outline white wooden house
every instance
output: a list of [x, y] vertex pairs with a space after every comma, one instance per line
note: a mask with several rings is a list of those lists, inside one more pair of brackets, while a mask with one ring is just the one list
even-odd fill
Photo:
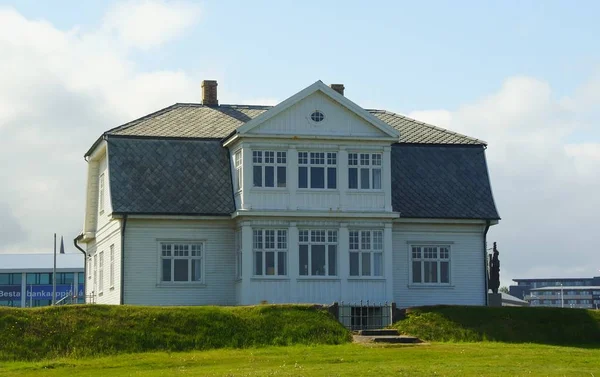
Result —
[[484, 142], [383, 110], [365, 110], [345, 97], [343, 85], [326, 86], [320, 80], [275, 106], [218, 105], [216, 81], [203, 81], [203, 104], [177, 104], [105, 132], [85, 155], [88, 162], [87, 196], [84, 229], [76, 241], [87, 246], [87, 294], [95, 294], [97, 303], [155, 305], [240, 305], [268, 303], [394, 302], [399, 307], [433, 304], [485, 305], [487, 300], [485, 243], [487, 230], [499, 220], [492, 195], [486, 163]]

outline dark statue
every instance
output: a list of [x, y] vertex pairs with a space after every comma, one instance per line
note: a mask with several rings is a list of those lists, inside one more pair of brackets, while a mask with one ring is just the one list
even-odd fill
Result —
[[497, 294], [500, 284], [500, 280], [499, 276], [500, 270], [500, 262], [498, 258], [499, 252], [496, 246], [496, 242], [494, 242], [493, 247], [493, 254], [489, 255], [490, 262], [489, 263], [490, 270], [488, 284], [489, 289], [491, 289], [493, 293]]

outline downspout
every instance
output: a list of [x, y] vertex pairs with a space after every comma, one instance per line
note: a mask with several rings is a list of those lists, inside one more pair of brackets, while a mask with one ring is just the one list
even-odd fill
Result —
[[487, 246], [487, 234], [489, 230], [491, 222], [490, 220], [486, 220], [486, 225], [484, 231], [483, 243], [484, 261], [483, 259], [484, 265], [484, 288], [485, 286], [484, 294], [484, 298], [485, 306], [488, 306], [488, 277], [489, 279], [488, 272], [488, 268], [487, 261], [488, 263]]
[[125, 242], [125, 234], [127, 222], [127, 214], [123, 214], [123, 223], [121, 235], [121, 276], [120, 299], [120, 304], [123, 305], [124, 303], [124, 268], [125, 252], [124, 254], [125, 248], [124, 250]]
[[73, 241], [75, 246], [79, 251], [83, 253], [84, 257], [84, 302], [85, 300], [85, 295], [87, 284], [87, 255], [85, 251], [78, 245], [78, 241], [83, 238], [83, 233], [82, 233], [76, 237]]

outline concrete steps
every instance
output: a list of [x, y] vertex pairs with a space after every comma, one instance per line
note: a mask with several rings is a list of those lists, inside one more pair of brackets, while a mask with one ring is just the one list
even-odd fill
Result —
[[423, 343], [420, 339], [410, 336], [400, 335], [397, 330], [393, 329], [377, 329], [375, 330], [361, 330], [357, 332], [353, 335], [354, 341], [358, 343], [373, 343], [396, 344], [412, 344]]

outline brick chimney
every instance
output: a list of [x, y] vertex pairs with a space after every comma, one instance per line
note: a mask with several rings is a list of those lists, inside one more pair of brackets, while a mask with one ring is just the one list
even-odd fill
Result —
[[216, 80], [203, 80], [201, 85], [202, 89], [202, 104], [209, 106], [218, 106], [217, 85], [218, 85]]
[[343, 96], [344, 94], [344, 90], [345, 88], [343, 84], [331, 84], [330, 87], [337, 92]]

